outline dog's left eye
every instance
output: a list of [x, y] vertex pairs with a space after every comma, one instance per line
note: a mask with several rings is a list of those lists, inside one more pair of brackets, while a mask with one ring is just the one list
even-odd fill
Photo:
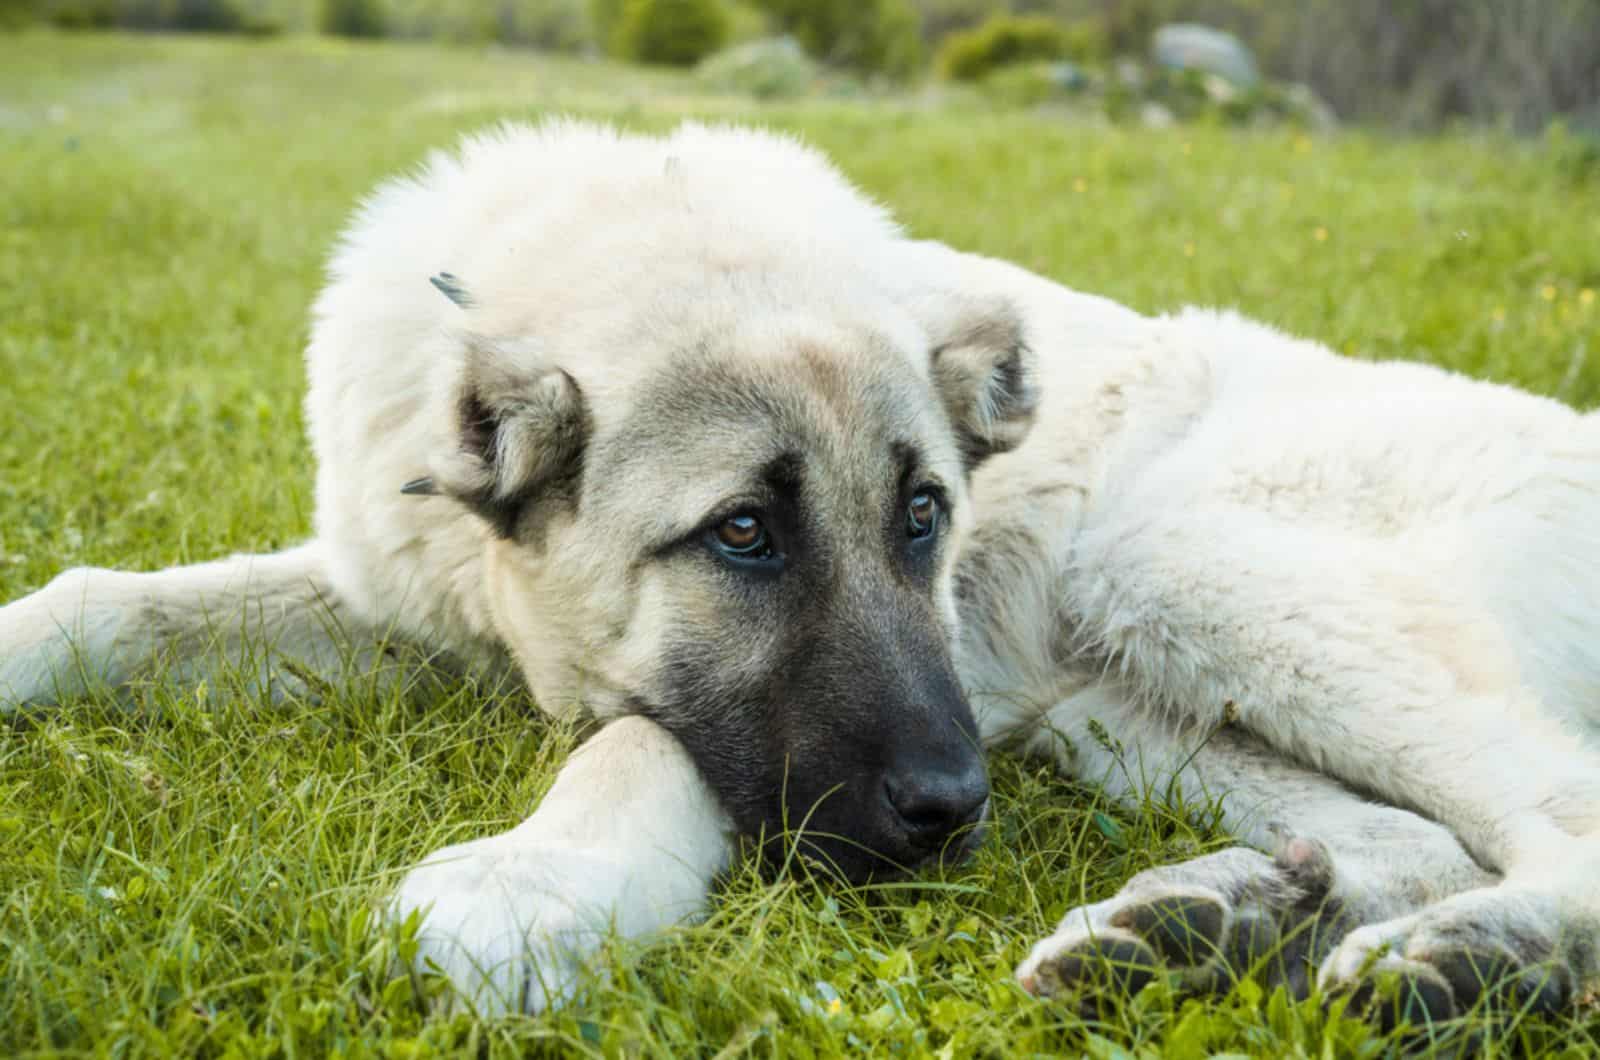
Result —
[[919, 492], [912, 497], [907, 507], [907, 535], [913, 539], [923, 539], [933, 534], [937, 526], [940, 511], [938, 501], [930, 492]]

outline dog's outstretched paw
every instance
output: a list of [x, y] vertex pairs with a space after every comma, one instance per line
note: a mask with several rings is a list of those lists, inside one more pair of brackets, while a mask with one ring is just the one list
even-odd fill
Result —
[[1442, 1022], [1459, 1014], [1454, 990], [1438, 971], [1427, 964], [1390, 956], [1380, 956], [1371, 962], [1359, 978], [1333, 985], [1325, 1000], [1330, 1005], [1341, 997], [1348, 998], [1345, 1012], [1375, 1021], [1386, 1034], [1402, 1025], [1421, 1026]]
[[1133, 994], [1161, 973], [1174, 974], [1184, 988], [1224, 990], [1239, 976], [1256, 970], [1270, 983], [1283, 983], [1301, 997], [1308, 991], [1315, 959], [1331, 947], [1335, 935], [1347, 928], [1340, 904], [1331, 897], [1334, 873], [1331, 860], [1322, 844], [1298, 838], [1286, 841], [1275, 859], [1242, 847], [1138, 874], [1112, 899], [1070, 910], [1053, 934], [1037, 944], [1015, 972], [1020, 985], [1035, 996], [1050, 997], [1098, 988]]
[[610, 934], [624, 879], [618, 865], [600, 853], [553, 845], [547, 848], [513, 842], [504, 834], [441, 849], [407, 874], [389, 903], [388, 915], [397, 924], [420, 912], [412, 970], [443, 975], [451, 984], [444, 1003], [451, 1008], [465, 1007], [483, 1016], [542, 1012], [572, 999], [586, 979], [586, 970]]
[[1036, 944], [1015, 975], [1025, 990], [1039, 997], [1055, 997], [1086, 988], [1116, 991], [1119, 995], [1136, 993], [1163, 971], [1198, 972], [1223, 957], [1235, 913], [1221, 894], [1202, 888], [1174, 888], [1157, 893], [1148, 893], [1072, 910], [1053, 935]]
[[1351, 996], [1350, 1009], [1374, 1012], [1385, 1025], [1434, 1023], [1483, 1007], [1502, 1012], [1552, 1013], [1569, 1005], [1580, 983], [1596, 974], [1600, 934], [1586, 918], [1569, 914], [1557, 898], [1503, 887], [1463, 893], [1407, 916], [1368, 925], [1351, 932], [1324, 960], [1317, 978], [1330, 997]]

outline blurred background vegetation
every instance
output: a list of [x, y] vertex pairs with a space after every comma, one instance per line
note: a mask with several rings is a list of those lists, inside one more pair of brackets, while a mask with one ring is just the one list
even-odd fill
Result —
[[[1146, 312], [1223, 304], [1356, 357], [1419, 360], [1600, 409], [1600, 138], [1595, 115], [1598, 0], [1015, 0], [0, 0], [0, 22], [119, 32], [27, 31], [0, 39], [0, 370], [0, 601], [80, 564], [143, 570], [302, 541], [311, 523], [313, 468], [302, 438], [302, 351], [330, 240], [362, 192], [472, 128], [563, 112], [656, 131], [689, 117], [758, 123], [803, 136], [916, 234], [996, 257]], [[1112, 895], [1134, 873], [1224, 846], [1209, 803], [1118, 807], [1039, 766], [995, 756], [996, 836], [971, 864], [940, 878], [846, 890], [735, 872], [710, 920], [643, 947], [614, 947], [585, 1001], [539, 1020], [431, 1019], [408, 976], [393, 976], [369, 914], [399, 868], [443, 845], [513, 824], [549, 785], [577, 734], [533, 719], [525, 697], [422, 679], [406, 691], [355, 681], [340, 695], [262, 703], [248, 674], [173, 694], [152, 688], [138, 713], [98, 700], [0, 731], [0, 1057], [21, 1056], [793, 1056], [1519, 1056], [1600, 1057], [1600, 994], [1555, 1019], [1478, 1014], [1432, 1037], [1360, 1024], [1316, 997], [1297, 1003], [1251, 979], [1219, 999], [1189, 999], [1162, 981], [1122, 1004], [1037, 1006], [1009, 981], [1010, 968], [1070, 907]], [[1461, 134], [1393, 136], [1461, 124]], [[1328, 137], [1297, 126], [1347, 123]]]
[[[709, 81], [758, 96], [867, 91], [915, 83], [963, 85], [1006, 103], [1077, 105], [1110, 117], [1158, 124], [1209, 117], [1235, 122], [1284, 119], [1320, 125], [1346, 120], [1422, 131], [1464, 121], [1531, 133], [1559, 121], [1561, 129], [1600, 133], [1600, 0], [855, 0], [0, 0], [0, 27], [42, 23], [71, 28], [264, 34], [307, 33], [478, 42], [667, 65], [705, 65]], [[1181, 33], [1161, 46], [1163, 26]]]

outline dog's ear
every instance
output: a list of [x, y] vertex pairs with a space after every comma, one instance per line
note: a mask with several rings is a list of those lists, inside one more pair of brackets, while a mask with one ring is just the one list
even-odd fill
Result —
[[1008, 300], [950, 296], [940, 299], [933, 330], [932, 380], [954, 429], [969, 471], [988, 457], [1014, 448], [1022, 442], [1032, 425], [1038, 402], [1033, 356], [1026, 343], [1020, 315]]
[[590, 425], [586, 402], [576, 380], [559, 368], [530, 369], [513, 367], [518, 360], [492, 344], [478, 342], [469, 347], [466, 366], [454, 408], [455, 450], [436, 462], [430, 491], [450, 495], [482, 516], [500, 536], [513, 537], [524, 513], [532, 506], [544, 506], [574, 499]]

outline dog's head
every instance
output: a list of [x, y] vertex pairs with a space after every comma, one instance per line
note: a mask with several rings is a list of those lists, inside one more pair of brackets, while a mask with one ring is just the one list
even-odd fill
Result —
[[602, 716], [637, 711], [678, 736], [739, 827], [748, 833], [801, 834], [801, 850], [857, 880], [876, 869], [962, 855], [976, 843], [987, 808], [988, 784], [974, 719], [951, 663], [957, 620], [951, 570], [969, 519], [967, 477], [980, 461], [1021, 441], [1035, 407], [1030, 363], [1019, 321], [1008, 303], [967, 300], [958, 294], [905, 296], [875, 282], [841, 247], [832, 264], [812, 247], [805, 262], [745, 250], [735, 232], [708, 249], [683, 247], [701, 231], [691, 225], [601, 298], [564, 289], [530, 311], [475, 315], [452, 408], [453, 443], [434, 464], [433, 484], [474, 512], [488, 530], [486, 568], [495, 622], [546, 707], [581, 701]]

